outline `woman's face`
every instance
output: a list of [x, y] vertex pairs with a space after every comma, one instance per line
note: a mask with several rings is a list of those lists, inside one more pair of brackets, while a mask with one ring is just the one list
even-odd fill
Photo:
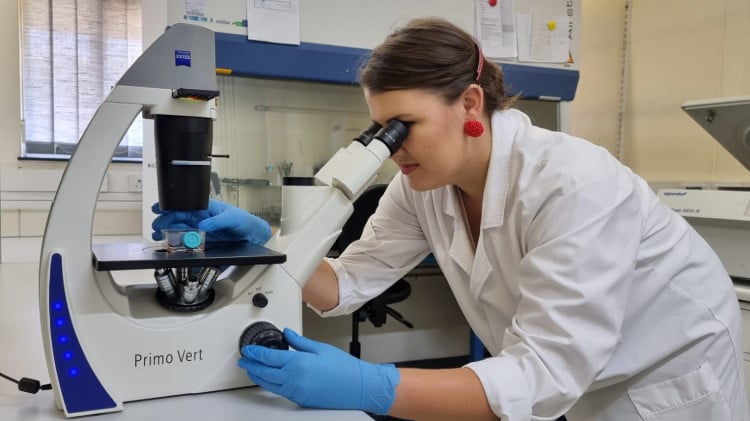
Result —
[[442, 97], [429, 91], [420, 89], [406, 89], [373, 94], [365, 89], [365, 96], [372, 120], [384, 126], [390, 119], [398, 119], [409, 124], [409, 133], [399, 150], [391, 156], [402, 172], [408, 179], [411, 187], [417, 191], [424, 191], [452, 184], [459, 184], [467, 156], [465, 148], [466, 142], [462, 129], [466, 114], [460, 100], [452, 104], [446, 104]]

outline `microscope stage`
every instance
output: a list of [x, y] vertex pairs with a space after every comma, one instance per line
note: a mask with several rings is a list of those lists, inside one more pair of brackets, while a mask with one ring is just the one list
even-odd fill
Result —
[[285, 263], [286, 255], [263, 247], [246, 242], [223, 242], [221, 243], [208, 243], [204, 251], [166, 251], [159, 245], [144, 243], [115, 243], [93, 244], [92, 249], [94, 267], [100, 271], [169, 268], [181, 267], [247, 265]]

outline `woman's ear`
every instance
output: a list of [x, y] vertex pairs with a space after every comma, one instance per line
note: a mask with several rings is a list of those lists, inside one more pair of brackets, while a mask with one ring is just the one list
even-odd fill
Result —
[[470, 84], [463, 94], [463, 104], [465, 112], [478, 118], [483, 112], [483, 101], [484, 103], [483, 89], [477, 84]]

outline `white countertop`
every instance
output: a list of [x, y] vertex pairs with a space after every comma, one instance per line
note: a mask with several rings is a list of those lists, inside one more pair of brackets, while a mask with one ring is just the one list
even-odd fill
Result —
[[[156, 420], [205, 421], [215, 419], [223, 421], [240, 420], [356, 420], [371, 421], [370, 417], [360, 411], [337, 411], [304, 409], [287, 400], [264, 391], [257, 387], [226, 391], [125, 403], [123, 412], [76, 418], [100, 421], [119, 420]], [[23, 377], [35, 378], [44, 384], [49, 383], [42, 345], [38, 303], [38, 263], [2, 263], [0, 267], [0, 345], [0, 372], [17, 379]], [[36, 396], [18, 391], [15, 384], [0, 377], [0, 420], [48, 421], [65, 419], [64, 414], [55, 408], [51, 391], [40, 391]]]
[[[115, 421], [136, 420], [140, 421], [197, 420], [205, 421], [216, 420], [251, 420], [328, 421], [373, 420], [364, 413], [355, 411], [336, 411], [305, 409], [283, 398], [254, 387], [250, 388], [195, 395], [189, 395], [135, 402], [125, 403], [123, 411], [86, 417], [72, 418], [76, 420], [107, 421]], [[0, 393], [0, 420], [46, 421], [65, 420], [64, 413], [55, 408], [52, 395], [49, 391], [40, 391], [36, 396], [19, 392], [11, 395]]]

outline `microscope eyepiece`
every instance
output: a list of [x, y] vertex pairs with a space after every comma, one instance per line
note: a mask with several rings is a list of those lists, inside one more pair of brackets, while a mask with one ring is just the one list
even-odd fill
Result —
[[373, 122], [368, 128], [361, 132], [358, 136], [353, 139], [353, 141], [357, 141], [361, 143], [366, 146], [371, 142], [376, 133], [380, 130], [382, 126], [378, 122]]
[[379, 130], [375, 135], [375, 137], [386, 145], [390, 151], [391, 155], [397, 151], [408, 134], [409, 130], [407, 124], [397, 119], [393, 119], [388, 122], [386, 126]]

